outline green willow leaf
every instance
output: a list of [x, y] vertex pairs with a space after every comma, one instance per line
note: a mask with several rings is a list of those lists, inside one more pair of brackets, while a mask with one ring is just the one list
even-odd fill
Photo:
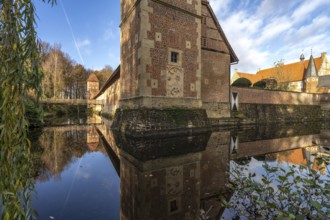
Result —
[[[39, 70], [39, 47], [37, 41], [37, 34], [35, 28], [35, 15], [34, 6], [31, 0], [1, 0], [0, 5], [0, 22], [1, 26], [0, 31], [0, 105], [0, 175], [7, 178], [0, 178], [0, 193], [2, 205], [2, 219], [33, 219], [32, 215], [27, 213], [34, 213], [32, 206], [30, 193], [31, 194], [34, 185], [31, 178], [31, 166], [30, 143], [27, 137], [28, 127], [29, 124], [26, 118], [26, 111], [25, 104], [28, 98], [29, 92], [34, 92], [37, 100], [40, 94], [40, 84], [42, 79], [42, 75]], [[55, 0], [48, 0], [47, 2], [54, 4]]]

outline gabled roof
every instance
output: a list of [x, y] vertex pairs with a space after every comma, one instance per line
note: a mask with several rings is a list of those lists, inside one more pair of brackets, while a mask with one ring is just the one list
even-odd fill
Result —
[[99, 82], [99, 80], [96, 75], [97, 74], [91, 73], [88, 78], [87, 81], [90, 82]]
[[[304, 78], [305, 72], [307, 71], [309, 64], [310, 60], [304, 60], [306, 61], [301, 61], [293, 63], [287, 64], [282, 65], [282, 66], [261, 70], [257, 72], [257, 75], [262, 75], [260, 76], [264, 79], [270, 78], [274, 78], [279, 82], [287, 82], [302, 81]], [[321, 57], [317, 58], [310, 57], [314, 60], [311, 62], [315, 64], [316, 72], [320, 69], [322, 61]]]
[[236, 73], [239, 77], [240, 78], [245, 78], [247, 79], [253, 84], [263, 79], [259, 76], [261, 75], [252, 74], [250, 73], [236, 72]]
[[221, 36], [224, 40], [229, 49], [230, 53], [231, 63], [237, 63], [239, 60], [233, 49], [230, 44], [226, 36], [223, 31], [217, 18], [213, 10], [208, 1], [209, 0], [202, 0], [202, 4], [206, 6], [211, 16], [214, 21]]
[[311, 63], [312, 67], [314, 63], [316, 73], [311, 73], [316, 75], [319, 70], [321, 66], [322, 62], [322, 57], [317, 57], [319, 58], [313, 58], [312, 61], [308, 60], [287, 64], [282, 65], [282, 66], [259, 70], [256, 74], [252, 74], [240, 72], [236, 72], [240, 77], [245, 78], [251, 81], [252, 84], [264, 79], [274, 78], [277, 82], [291, 82], [300, 81], [304, 80], [305, 72], [306, 74], [308, 69], [310, 61]]

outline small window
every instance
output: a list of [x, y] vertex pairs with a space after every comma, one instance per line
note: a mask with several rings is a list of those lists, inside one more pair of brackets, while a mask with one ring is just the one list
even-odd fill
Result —
[[178, 201], [174, 200], [170, 202], [170, 212], [174, 212], [178, 210], [177, 202]]
[[179, 53], [177, 52], [171, 52], [171, 62], [174, 63], [178, 63], [179, 55]]
[[179, 49], [169, 48], [168, 53], [168, 64], [177, 66], [181, 66], [182, 64], [182, 60], [183, 56], [182, 55], [182, 51], [178, 50]]

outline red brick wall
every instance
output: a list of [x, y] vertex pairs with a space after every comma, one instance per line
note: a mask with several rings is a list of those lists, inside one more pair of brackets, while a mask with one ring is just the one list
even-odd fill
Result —
[[191, 0], [191, 4], [187, 2], [189, 1], [187, 0], [162, 0], [162, 2], [166, 3], [185, 10], [194, 14], [196, 14], [199, 12], [196, 9], [196, 4], [200, 4], [201, 0]]
[[239, 103], [243, 103], [264, 104], [271, 104], [294, 105], [320, 105], [320, 100], [322, 95], [315, 94], [299, 93], [291, 92], [277, 91], [265, 90], [245, 88], [231, 87], [231, 92], [235, 92], [239, 94]]
[[201, 96], [203, 101], [210, 102], [229, 102], [229, 93], [230, 71], [230, 60], [229, 49], [225, 43], [218, 29], [215, 19], [211, 14], [208, 7], [204, 4], [202, 7], [202, 51], [202, 67]]
[[[149, 1], [149, 6], [153, 9], [153, 13], [149, 13], [151, 29], [148, 33], [148, 39], [155, 42], [154, 48], [150, 48], [151, 63], [146, 66], [147, 73], [141, 73], [150, 76], [150, 80], [147, 81], [147, 86], [151, 86], [151, 80], [156, 80], [158, 83], [158, 87], [152, 87], [152, 96], [166, 96], [167, 94], [166, 84], [168, 83], [168, 77], [165, 76], [165, 73], [168, 69], [169, 64], [168, 60], [170, 49], [173, 49], [181, 51], [182, 63], [179, 67], [183, 70], [181, 74], [183, 78], [183, 97], [197, 97], [196, 89], [191, 89], [191, 84], [196, 85], [197, 78], [196, 73], [200, 67], [198, 63], [198, 57], [200, 49], [197, 45], [198, 40], [198, 24], [196, 21], [196, 17], [178, 10], [177, 6], [181, 9], [187, 10], [193, 13], [197, 13], [195, 8], [198, 0], [194, 0], [192, 4], [188, 4], [187, 1], [167, 0], [162, 2], [170, 3], [173, 7], [169, 7], [154, 1]], [[155, 40], [156, 33], [161, 34], [161, 40]], [[188, 49], [186, 43], [189, 41], [191, 45]]]
[[229, 86], [230, 76], [229, 72], [230, 64], [230, 59], [229, 55], [226, 55], [211, 51], [203, 50], [202, 53], [202, 69], [201, 96], [203, 101], [212, 102], [229, 102]]
[[[151, 105], [147, 97], [192, 98], [201, 102], [197, 105], [191, 104], [191, 107], [197, 108], [202, 106], [201, 101], [208, 103], [220, 103], [228, 105], [229, 101], [230, 63], [230, 51], [220, 30], [217, 21], [208, 5], [202, 4], [202, 0], [172, 0], [136, 1], [130, 0], [126, 2], [122, 0], [121, 49], [121, 107], [147, 106]], [[171, 51], [178, 52], [181, 60], [176, 65], [170, 62]], [[172, 106], [179, 106], [179, 101]], [[132, 102], [133, 98], [141, 99]], [[226, 111], [225, 116], [230, 112]]]
[[133, 9], [135, 1], [131, 0], [127, 1], [126, 0], [121, 2], [122, 6], [122, 19], [126, 20], [122, 20], [121, 29], [121, 98], [126, 98], [133, 97], [138, 95], [138, 62], [139, 64], [138, 55], [138, 49], [142, 46], [139, 40], [140, 20], [140, 16], [138, 15], [140, 12], [140, 8], [136, 7], [129, 15], [127, 12]]

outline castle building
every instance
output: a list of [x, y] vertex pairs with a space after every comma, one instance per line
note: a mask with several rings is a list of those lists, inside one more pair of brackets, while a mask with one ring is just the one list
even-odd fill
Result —
[[246, 73], [235, 71], [235, 72], [231, 80], [231, 86], [248, 87], [256, 87], [268, 89], [284, 90], [288, 91], [312, 93], [330, 93], [330, 65], [326, 54], [324, 51], [320, 57], [315, 58], [311, 55], [309, 59], [305, 61], [304, 55], [302, 54], [299, 62], [278, 65], [274, 67], [260, 70], [255, 74]]
[[112, 75], [104, 86], [94, 98], [105, 102], [103, 112], [114, 115], [117, 110], [138, 109], [157, 109], [161, 110], [173, 108], [190, 109], [201, 109], [205, 111], [208, 118], [215, 118], [230, 117], [230, 97], [229, 93], [230, 81], [230, 65], [239, 61], [227, 39], [211, 7], [207, 0], [121, 0], [121, 40], [120, 44], [121, 50], [121, 65]]

